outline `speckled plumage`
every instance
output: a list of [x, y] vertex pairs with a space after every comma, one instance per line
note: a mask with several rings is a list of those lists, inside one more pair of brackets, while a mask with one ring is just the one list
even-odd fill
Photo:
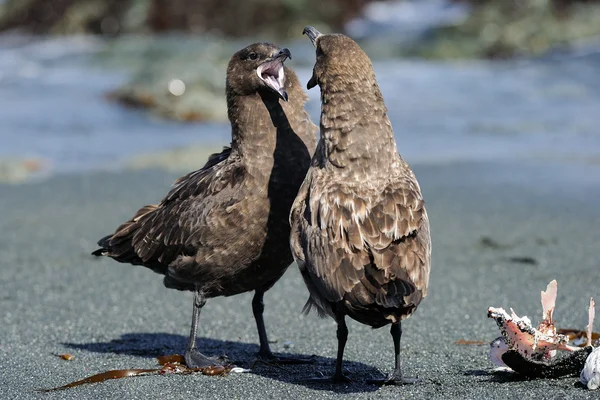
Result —
[[247, 47], [233, 55], [227, 69], [227, 102], [232, 131], [232, 147], [211, 156], [205, 166], [180, 178], [160, 203], [141, 208], [133, 218], [120, 226], [115, 233], [101, 240], [96, 255], [106, 255], [120, 262], [142, 265], [164, 275], [165, 286], [182, 290], [193, 290], [204, 298], [233, 295], [254, 290], [260, 293], [260, 308], [263, 294], [280, 278], [293, 260], [287, 241], [290, 230], [288, 220], [290, 208], [308, 168], [316, 143], [316, 129], [304, 107], [307, 98], [294, 72], [285, 66], [285, 89], [289, 95], [289, 101], [284, 101], [257, 76], [257, 67], [279, 53], [280, 49], [269, 43], [259, 43]]
[[354, 41], [342, 34], [322, 35], [308, 26], [305, 31], [315, 43], [317, 58], [309, 88], [318, 84], [321, 90], [321, 137], [306, 178], [293, 205], [290, 220], [292, 227], [291, 248], [310, 293], [307, 310], [314, 306], [322, 314], [330, 315], [340, 323], [345, 315], [375, 328], [391, 323], [398, 324], [413, 313], [426, 294], [429, 280], [431, 243], [428, 219], [419, 185], [412, 171], [399, 155], [385, 105], [369, 58]]

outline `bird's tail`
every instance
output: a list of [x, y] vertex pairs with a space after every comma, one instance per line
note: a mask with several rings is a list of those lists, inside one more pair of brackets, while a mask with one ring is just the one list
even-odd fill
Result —
[[101, 248], [98, 249], [91, 253], [92, 255], [97, 256], [103, 256], [107, 255], [110, 251], [110, 241], [112, 237], [112, 235], [107, 235], [98, 241], [97, 243]]
[[309, 298], [304, 306], [302, 310], [302, 314], [307, 315], [311, 312], [313, 308], [317, 313], [320, 318], [326, 318], [329, 314], [327, 310], [325, 310], [321, 307], [311, 298]]

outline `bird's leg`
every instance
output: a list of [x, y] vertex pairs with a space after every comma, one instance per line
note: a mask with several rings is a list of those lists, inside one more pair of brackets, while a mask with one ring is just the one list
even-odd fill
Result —
[[346, 382], [350, 382], [350, 380], [343, 372], [343, 355], [348, 335], [348, 330], [347, 326], [345, 322], [345, 316], [341, 315], [336, 318], [338, 325], [337, 330], [338, 348], [335, 373], [332, 378], [333, 382], [339, 383]]
[[314, 362], [314, 358], [294, 358], [278, 356], [274, 355], [271, 350], [269, 344], [263, 316], [264, 310], [264, 304], [263, 299], [265, 291], [260, 290], [256, 290], [252, 303], [252, 309], [256, 322], [260, 344], [260, 348], [257, 355], [259, 359], [264, 361], [268, 364], [306, 364]]
[[351, 382], [350, 378], [343, 373], [343, 354], [348, 335], [348, 329], [345, 322], [345, 318], [344, 314], [336, 314], [337, 329], [338, 349], [336, 363], [336, 369], [333, 376], [326, 378], [314, 378], [310, 379], [311, 382], [332, 383], [349, 383]]
[[401, 385], [418, 383], [420, 380], [416, 378], [412, 378], [404, 377], [401, 371], [400, 344], [402, 332], [401, 323], [402, 322], [392, 323], [390, 330], [394, 343], [395, 359], [395, 367], [394, 372], [384, 379], [378, 379], [368, 380], [367, 383], [379, 385]]
[[188, 345], [184, 357], [188, 368], [202, 368], [221, 364], [214, 358], [210, 358], [197, 351], [196, 344], [197, 331], [200, 313], [202, 308], [206, 304], [206, 299], [204, 295], [201, 291], [197, 290], [194, 293], [194, 299], [192, 321]]

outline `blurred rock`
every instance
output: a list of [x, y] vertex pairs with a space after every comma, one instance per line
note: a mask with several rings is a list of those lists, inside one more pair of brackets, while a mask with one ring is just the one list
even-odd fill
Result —
[[124, 67], [132, 70], [132, 78], [130, 82], [108, 94], [108, 98], [127, 106], [149, 109], [161, 117], [183, 121], [227, 121], [225, 97], [225, 76], [226, 66], [232, 54], [245, 45], [214, 36], [194, 37], [169, 36], [147, 38], [132, 36], [125, 36], [113, 41], [99, 62], [109, 63], [120, 68]]
[[106, 34], [178, 31], [183, 32], [213, 32], [232, 37], [252, 36], [261, 35], [276, 38], [295, 36], [308, 23], [331, 27], [323, 30], [341, 30], [346, 22], [357, 16], [367, 0], [335, 0], [331, 1], [311, 0], [112, 0], [6, 0], [0, 7], [0, 30], [18, 28], [35, 33], [59, 33], [63, 34], [84, 33]]
[[0, 30], [19, 29], [38, 34], [51, 33], [71, 34], [82, 33], [101, 33], [114, 34], [120, 32], [120, 22], [126, 14], [128, 9], [137, 0], [6, 0], [0, 7]]

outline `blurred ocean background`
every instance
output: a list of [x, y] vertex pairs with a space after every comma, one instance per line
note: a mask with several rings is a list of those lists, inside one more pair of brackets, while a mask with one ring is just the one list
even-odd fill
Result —
[[[375, 2], [334, 0], [339, 7], [322, 18], [313, 18], [303, 7], [309, 7], [312, 1], [250, 1], [260, 8], [283, 3], [287, 18], [257, 13], [254, 25], [249, 21], [219, 30], [200, 17], [210, 1], [199, 1], [192, 18], [152, 22], [151, 1], [45, 1], [47, 10], [42, 12], [37, 0], [17, 1], [0, 0], [0, 147], [0, 181], [19, 182], [59, 174], [104, 169], [157, 167], [188, 171], [202, 166], [208, 154], [229, 143], [230, 129], [227, 121], [224, 94], [225, 66], [232, 53], [253, 41], [269, 41], [290, 48], [294, 58], [286, 63], [297, 71], [303, 84], [309, 80], [315, 52], [301, 32], [304, 24], [312, 24], [323, 32], [342, 31], [358, 40], [372, 59], [396, 134], [400, 152], [409, 163], [441, 163], [475, 160], [530, 160], [583, 166], [596, 174], [600, 173], [600, 3], [593, 1], [510, 0], [498, 2], [481, 1], [409, 0]], [[309, 112], [318, 125], [320, 107], [317, 87], [309, 92]], [[120, 3], [125, 11], [109, 11]], [[512, 4], [504, 9], [497, 3]]]

